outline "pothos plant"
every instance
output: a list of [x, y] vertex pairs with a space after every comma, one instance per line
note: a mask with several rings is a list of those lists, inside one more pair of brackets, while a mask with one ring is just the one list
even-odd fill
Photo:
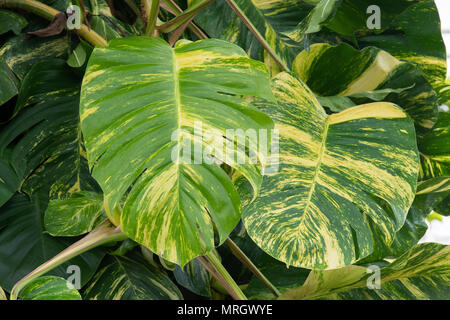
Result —
[[[180, 299], [186, 297], [221, 299], [450, 299], [450, 247], [436, 243], [417, 244], [427, 229], [425, 218], [450, 214], [450, 113], [440, 106], [450, 101], [450, 85], [445, 82], [446, 58], [437, 9], [432, 0], [274, 0], [201, 0], [191, 1], [159, 0], [124, 1], [6, 0], [0, 2], [0, 109], [0, 287], [0, 299]], [[381, 272], [379, 287], [368, 285], [375, 266]], [[195, 161], [196, 148], [201, 147], [213, 161]], [[227, 129], [256, 132], [255, 136], [232, 134]], [[82, 22], [76, 29], [66, 27], [78, 18]], [[274, 158], [276, 170], [266, 170], [270, 159]], [[205, 129], [215, 133], [211, 136], [202, 134]], [[269, 156], [259, 150], [270, 147]], [[76, 286], [67, 286], [68, 276]], [[196, 131], [199, 122], [204, 130]]]

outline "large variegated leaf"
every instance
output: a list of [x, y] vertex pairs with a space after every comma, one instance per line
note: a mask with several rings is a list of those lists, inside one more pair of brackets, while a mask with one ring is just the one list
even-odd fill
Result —
[[164, 272], [139, 260], [116, 256], [111, 256], [109, 264], [99, 271], [88, 285], [84, 293], [84, 299], [89, 300], [179, 300], [183, 298], [177, 287]]
[[[89, 161], [94, 176], [104, 191], [108, 212], [114, 211], [125, 196], [123, 211], [116, 217], [111, 217], [130, 238], [144, 245], [167, 260], [183, 265], [195, 257], [214, 248], [213, 221], [222, 243], [240, 219], [240, 203], [238, 195], [226, 173], [217, 165], [199, 161], [183, 148], [193, 145], [193, 153], [198, 153], [196, 148], [223, 147], [227, 141], [236, 142], [240, 147], [237, 137], [229, 134], [228, 130], [270, 130], [273, 126], [272, 120], [245, 100], [243, 96], [257, 96], [273, 100], [267, 70], [262, 63], [249, 59], [241, 48], [220, 40], [206, 40], [190, 43], [178, 43], [175, 49], [159, 38], [133, 37], [125, 39], [114, 39], [107, 48], [96, 48], [91, 57], [83, 83], [80, 112]], [[261, 180], [260, 172], [255, 165], [243, 164], [231, 161], [239, 151], [226, 149], [227, 158], [215, 153], [215, 157], [226, 162], [243, 173], [257, 190]], [[208, 141], [203, 131], [195, 129], [200, 123], [204, 130], [214, 130], [214, 141]], [[257, 155], [260, 147], [255, 144], [250, 148]], [[200, 164], [190, 163], [191, 159]]]
[[51, 276], [44, 276], [36, 279], [25, 286], [22, 290], [20, 294], [20, 299], [23, 300], [81, 300], [81, 296], [78, 291], [74, 288], [64, 279], [59, 277]]
[[413, 200], [418, 173], [418, 156], [413, 124], [411, 120], [401, 108], [390, 103], [376, 103], [358, 106], [333, 115], [327, 115], [312, 93], [303, 83], [287, 73], [282, 73], [273, 80], [273, 91], [279, 103], [274, 105], [262, 104], [261, 108], [274, 119], [280, 137], [279, 172], [264, 177], [260, 196], [243, 210], [243, 220], [251, 238], [266, 252], [289, 265], [310, 268], [328, 269], [347, 265], [370, 254], [373, 249], [372, 234], [367, 224], [370, 220], [376, 224], [385, 242], [392, 242], [394, 234], [403, 225], [408, 210]]
[[381, 268], [380, 279], [381, 289], [367, 287], [377, 284], [372, 280], [374, 273], [367, 268], [358, 266], [350, 266], [340, 269], [324, 271], [315, 270], [311, 272], [305, 283], [299, 288], [287, 292], [279, 299], [320, 299], [381, 300], [450, 300], [450, 246], [431, 243], [416, 246], [387, 266]]
[[[335, 46], [327, 44], [316, 44], [311, 46], [310, 52], [304, 51], [297, 56], [294, 62], [293, 70], [312, 90], [317, 96], [350, 96], [368, 91], [392, 89], [402, 89], [399, 93], [393, 92], [385, 97], [383, 101], [392, 102], [402, 107], [414, 120], [418, 129], [425, 130], [432, 127], [437, 118], [437, 99], [436, 94], [431, 86], [417, 69], [412, 64], [403, 62], [395, 58], [385, 51], [372, 47], [359, 51], [346, 44]], [[365, 100], [356, 98], [356, 102], [361, 103]]]
[[103, 208], [103, 195], [92, 191], [83, 191], [74, 193], [68, 198], [51, 200], [47, 208], [44, 221], [46, 230], [53, 236], [76, 236], [84, 234], [92, 230], [101, 222], [106, 219]]

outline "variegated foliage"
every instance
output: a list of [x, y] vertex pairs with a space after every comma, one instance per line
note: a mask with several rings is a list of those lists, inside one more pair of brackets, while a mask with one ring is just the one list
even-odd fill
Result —
[[[408, 63], [400, 61], [385, 51], [372, 47], [359, 51], [346, 44], [335, 46], [327, 44], [316, 44], [311, 46], [310, 52], [304, 51], [297, 56], [293, 64], [293, 70], [312, 90], [317, 96], [326, 97], [346, 97], [356, 103], [360, 103], [375, 100], [381, 100], [395, 103], [404, 109], [414, 120], [419, 131], [431, 129], [437, 118], [437, 97], [432, 87], [415, 67]], [[375, 93], [383, 93], [378, 98]], [[338, 105], [343, 103], [338, 100]]]
[[[243, 50], [236, 46], [219, 40], [205, 40], [191, 43], [179, 42], [174, 50], [164, 40], [144, 37], [133, 37], [122, 40], [117, 39], [110, 42], [108, 48], [96, 48], [93, 53], [83, 81], [80, 110], [82, 127], [92, 174], [100, 184], [105, 195], [105, 205], [110, 218], [132, 239], [146, 246], [167, 260], [183, 265], [195, 257], [214, 248], [213, 221], [222, 243], [240, 219], [240, 204], [239, 197], [226, 173], [217, 165], [202, 161], [198, 164], [192, 164], [182, 159], [194, 160], [194, 153], [198, 145], [208, 147], [207, 137], [193, 131], [195, 124], [201, 122], [204, 130], [213, 129], [217, 132], [213, 144], [221, 148], [229, 140], [242, 145], [237, 136], [230, 136], [226, 129], [241, 129], [270, 130], [273, 125], [272, 120], [240, 96], [245, 95], [272, 99], [266, 67], [262, 63], [249, 59]], [[253, 164], [239, 164], [229, 163], [243, 173], [257, 190], [261, 180], [259, 169]], [[241, 148], [228, 148], [223, 153], [234, 158]], [[215, 157], [226, 162], [232, 158], [214, 154]], [[192, 154], [184, 154], [186, 145], [192, 146]], [[259, 147], [254, 144], [252, 151], [258, 155]], [[123, 210], [118, 206], [125, 196]]]
[[312, 271], [304, 284], [300, 287], [286, 292], [280, 299], [325, 299], [378, 300], [417, 300], [449, 299], [450, 277], [450, 246], [429, 243], [416, 246], [390, 264], [380, 262], [379, 288], [373, 274], [375, 269], [361, 266], [350, 266], [340, 269], [325, 271]]
[[243, 210], [243, 219], [250, 237], [266, 252], [289, 265], [308, 268], [327, 269], [342, 267], [370, 254], [373, 249], [372, 233], [368, 226], [369, 221], [374, 222], [385, 242], [392, 242], [395, 231], [401, 228], [413, 199], [418, 175], [418, 155], [413, 124], [405, 112], [391, 103], [376, 103], [357, 106], [333, 115], [327, 115], [312, 93], [303, 83], [287, 73], [282, 73], [273, 79], [273, 91], [278, 103], [271, 105], [263, 103], [259, 106], [274, 119], [280, 136], [279, 173], [264, 177], [260, 196]]

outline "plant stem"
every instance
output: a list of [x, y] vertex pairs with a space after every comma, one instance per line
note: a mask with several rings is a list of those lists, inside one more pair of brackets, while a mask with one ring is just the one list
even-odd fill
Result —
[[17, 300], [20, 291], [29, 283], [40, 276], [46, 273], [65, 262], [89, 250], [109, 242], [125, 240], [128, 237], [117, 227], [111, 225], [109, 221], [105, 221], [98, 226], [86, 236], [73, 244], [48, 261], [38, 267], [15, 284], [11, 292], [10, 299], [13, 300]]
[[285, 64], [278, 56], [253, 24], [246, 16], [233, 0], [225, 0], [230, 7], [238, 16], [247, 27], [253, 34], [260, 43], [268, 53], [280, 67], [284, 71], [289, 71], [289, 68]]
[[[47, 20], [52, 21], [56, 14], [60, 13], [59, 11], [38, 1], [32, 0], [2, 0], [0, 3], [0, 7], [14, 9], [21, 9], [35, 14]], [[98, 34], [93, 30], [88, 28], [85, 24], [82, 24], [79, 29], [76, 30], [77, 34], [84, 38], [88, 42], [95, 46], [106, 46], [107, 44], [106, 40], [104, 39]]]
[[146, 26], [145, 33], [145, 35], [152, 36], [154, 33], [158, 16], [159, 12], [160, 6], [159, 0], [143, 0], [143, 8]]
[[171, 32], [175, 30], [179, 27], [183, 25], [186, 21], [192, 20], [199, 12], [210, 4], [216, 0], [204, 0], [187, 9], [176, 17], [168, 22], [160, 26], [158, 26], [158, 29], [163, 32], [167, 33]]
[[278, 298], [281, 294], [279, 291], [264, 275], [253, 263], [239, 247], [229, 238], [227, 238], [225, 242], [226, 242], [234, 256], [240, 260], [257, 278], [261, 280], [266, 287]]
[[231, 276], [228, 272], [223, 266], [216, 255], [215, 255], [213, 251], [209, 251], [204, 258], [207, 262], [206, 264], [202, 259], [198, 259], [205, 267], [220, 283], [234, 299], [239, 300], [247, 300], [247, 298]]

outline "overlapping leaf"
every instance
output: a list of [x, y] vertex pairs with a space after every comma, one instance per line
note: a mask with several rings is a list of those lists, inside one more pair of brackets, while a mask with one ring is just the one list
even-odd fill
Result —
[[[400, 89], [398, 93], [394, 91], [385, 97], [383, 101], [392, 102], [403, 108], [414, 120], [419, 131], [424, 131], [432, 128], [437, 119], [437, 96], [433, 89], [423, 76], [419, 70], [409, 63], [402, 62], [384, 51], [371, 47], [359, 51], [346, 44], [335, 46], [324, 44], [316, 44], [311, 46], [310, 53], [304, 51], [297, 56], [294, 62], [293, 70], [312, 90], [317, 96], [349, 96], [370, 91]], [[359, 103], [367, 101], [356, 96], [355, 102]]]
[[20, 300], [81, 300], [81, 296], [78, 291], [74, 288], [70, 286], [66, 280], [62, 278], [53, 276], [46, 276], [38, 278], [31, 282], [21, 291], [20, 296]]
[[249, 235], [261, 248], [274, 257], [288, 264], [300, 267], [326, 269], [348, 265], [373, 252], [372, 234], [367, 224], [369, 220], [376, 224], [384, 241], [388, 243], [392, 242], [395, 232], [401, 228], [413, 199], [418, 175], [418, 156], [413, 124], [409, 117], [399, 107], [389, 103], [376, 103], [358, 106], [333, 115], [327, 115], [312, 93], [303, 83], [287, 73], [282, 73], [273, 80], [273, 91], [278, 101], [278, 105], [261, 104], [261, 108], [274, 119], [280, 136], [279, 172], [264, 178], [260, 196], [243, 210], [243, 219]]
[[368, 284], [372, 285], [376, 284], [370, 278], [374, 274], [364, 267], [350, 266], [340, 269], [325, 271], [312, 271], [302, 287], [286, 292], [280, 299], [329, 299], [372, 300], [437, 300], [450, 300], [450, 247], [431, 243], [417, 245], [392, 263], [382, 268], [380, 276], [381, 289], [369, 289]]
[[111, 256], [110, 263], [98, 272], [87, 287], [83, 296], [85, 300], [181, 300], [182, 296], [178, 289], [164, 272], [135, 259], [116, 256]]
[[51, 200], [45, 213], [45, 228], [52, 236], [76, 236], [84, 234], [93, 230], [96, 225], [106, 218], [103, 208], [103, 195], [92, 191], [83, 191], [72, 194], [68, 199], [63, 199]]
[[[94, 176], [104, 191], [108, 213], [114, 222], [132, 239], [144, 245], [167, 260], [183, 265], [195, 257], [214, 248], [213, 220], [222, 243], [240, 219], [239, 198], [228, 176], [218, 165], [196, 160], [197, 146], [207, 148], [213, 146], [223, 147], [227, 141], [237, 141], [237, 134], [233, 137], [227, 130], [271, 130], [273, 121], [245, 100], [241, 95], [254, 96], [272, 99], [266, 68], [262, 63], [249, 59], [243, 50], [236, 46], [220, 40], [206, 40], [190, 43], [178, 43], [175, 50], [161, 39], [133, 37], [125, 39], [114, 39], [107, 48], [95, 48], [83, 81], [80, 112], [89, 161]], [[255, 165], [243, 164], [231, 160], [230, 164], [243, 173], [257, 190], [261, 179], [259, 171]], [[117, 218], [111, 215], [125, 195], [124, 209]], [[209, 142], [202, 134], [207, 129], [214, 130], [214, 142]], [[223, 153], [235, 159], [238, 149], [228, 149]], [[216, 158], [228, 162], [228, 157], [215, 153]], [[260, 153], [256, 144], [251, 148], [255, 155]], [[201, 134], [196, 133], [195, 126], [201, 123]]]

